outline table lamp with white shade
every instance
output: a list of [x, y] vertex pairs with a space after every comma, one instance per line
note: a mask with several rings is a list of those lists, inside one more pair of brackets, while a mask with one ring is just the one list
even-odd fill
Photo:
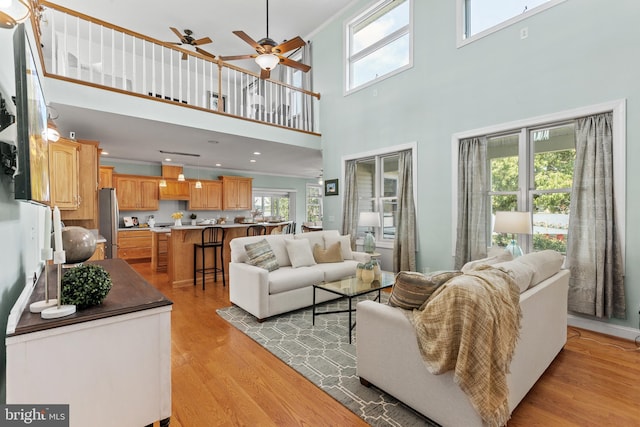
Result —
[[[380, 227], [380, 217], [378, 212], [361, 212], [359, 218], [358, 225], [362, 227]], [[365, 234], [364, 241], [364, 252], [371, 254], [375, 252], [375, 240], [371, 230], [367, 230]]]
[[532, 224], [530, 212], [506, 211], [498, 211], [495, 213], [494, 232], [501, 233], [512, 233], [512, 239], [505, 249], [512, 254], [514, 258], [523, 255], [523, 252], [515, 239], [515, 234], [532, 234]]

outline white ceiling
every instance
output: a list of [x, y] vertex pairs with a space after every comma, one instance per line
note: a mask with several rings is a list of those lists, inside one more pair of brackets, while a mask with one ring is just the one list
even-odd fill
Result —
[[[73, 129], [80, 138], [100, 141], [102, 148], [110, 152], [113, 158], [123, 158], [135, 161], [163, 161], [159, 150], [200, 153], [201, 159], [184, 156], [172, 156], [174, 161], [187, 165], [213, 165], [220, 162], [224, 169], [315, 178], [322, 167], [321, 151], [240, 137], [204, 130], [89, 110], [57, 104], [51, 100], [60, 115], [56, 122], [61, 131]], [[133, 31], [164, 41], [177, 41], [169, 27], [192, 30], [194, 38], [210, 37], [214, 42], [200, 47], [218, 56], [253, 53], [252, 48], [231, 32], [235, 30], [242, 30], [255, 40], [266, 36], [266, 0], [191, 0], [187, 2], [171, 2], [163, 0], [105, 0], [97, 1], [75, 0], [54, 0], [54, 3]], [[269, 0], [269, 36], [278, 43], [299, 35], [306, 41], [326, 22], [355, 0]], [[261, 153], [256, 163], [247, 164], [256, 145]], [[250, 69], [254, 66], [253, 61], [233, 61], [235, 65]], [[214, 149], [202, 152], [202, 141]], [[96, 123], [109, 123], [109, 126], [96, 126]], [[214, 145], [205, 141], [218, 141]], [[177, 150], [176, 141], [181, 141]]]

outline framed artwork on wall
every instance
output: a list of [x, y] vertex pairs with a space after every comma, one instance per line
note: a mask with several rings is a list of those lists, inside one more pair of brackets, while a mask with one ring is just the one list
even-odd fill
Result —
[[338, 179], [334, 179], [330, 180], [325, 180], [325, 196], [329, 196], [338, 195], [339, 193], [338, 183]]

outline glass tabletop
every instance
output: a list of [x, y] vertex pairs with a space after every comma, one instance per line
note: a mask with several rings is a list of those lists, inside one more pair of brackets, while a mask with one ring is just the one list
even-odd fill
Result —
[[395, 273], [382, 271], [379, 280], [375, 280], [369, 283], [365, 283], [354, 275], [346, 277], [336, 281], [324, 282], [314, 285], [315, 287], [331, 291], [346, 296], [354, 296], [389, 287], [393, 285], [395, 278]]

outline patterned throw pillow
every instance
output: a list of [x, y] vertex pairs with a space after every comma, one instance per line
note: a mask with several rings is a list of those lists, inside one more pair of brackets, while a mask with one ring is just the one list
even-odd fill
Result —
[[389, 305], [409, 310], [420, 308], [423, 304], [437, 288], [452, 278], [462, 274], [460, 271], [445, 271], [435, 272], [427, 275], [417, 272], [402, 271], [397, 274], [395, 280], [389, 300]]
[[329, 263], [342, 262], [344, 261], [341, 248], [341, 243], [342, 242], [338, 241], [333, 244], [327, 247], [327, 249], [323, 249], [319, 244], [315, 244], [313, 250], [313, 255], [316, 263]]
[[275, 254], [266, 239], [264, 239], [254, 243], [245, 245], [245, 249], [248, 259], [247, 263], [270, 271], [278, 270], [279, 266]]

